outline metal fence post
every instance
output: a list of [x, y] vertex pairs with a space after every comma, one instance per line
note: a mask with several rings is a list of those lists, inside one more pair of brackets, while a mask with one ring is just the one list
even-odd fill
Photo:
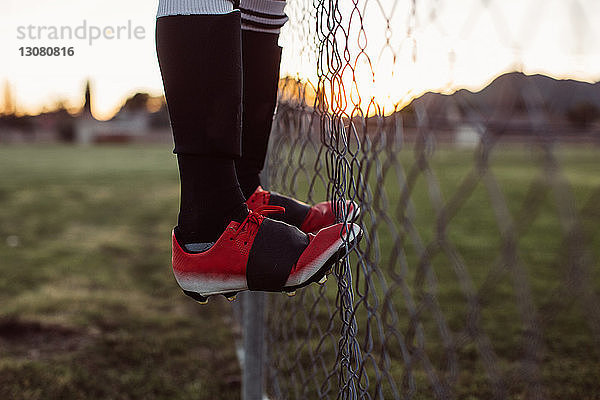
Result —
[[[266, 365], [267, 361], [265, 341], [266, 337], [265, 324], [266, 293], [262, 292], [244, 292], [240, 294], [242, 307], [243, 362], [241, 396], [241, 400], [262, 400], [268, 398], [265, 396], [266, 374]], [[261, 174], [261, 181], [264, 187], [269, 187], [269, 151], [267, 154], [267, 160]]]
[[243, 292], [243, 344], [244, 352], [242, 378], [242, 400], [260, 400], [264, 398], [266, 356], [265, 351], [265, 325], [264, 321], [265, 315], [266, 294], [261, 292]]

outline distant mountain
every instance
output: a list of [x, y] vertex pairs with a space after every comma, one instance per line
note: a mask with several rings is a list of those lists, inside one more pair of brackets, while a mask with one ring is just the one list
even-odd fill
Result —
[[475, 92], [463, 89], [449, 95], [429, 92], [414, 100], [404, 112], [410, 113], [419, 109], [426, 110], [429, 119], [437, 125], [451, 125], [461, 121], [477, 119], [506, 120], [534, 113], [542, 113], [547, 120], [561, 121], [585, 119], [586, 123], [600, 118], [600, 81], [594, 84], [572, 80], [559, 80], [543, 75], [527, 75], [516, 72], [500, 75], [481, 91]]

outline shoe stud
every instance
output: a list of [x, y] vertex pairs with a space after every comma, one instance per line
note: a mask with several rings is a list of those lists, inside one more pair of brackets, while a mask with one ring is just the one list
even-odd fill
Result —
[[231, 302], [235, 300], [237, 300], [236, 299], [238, 292], [230, 292], [228, 293], [224, 293], [223, 295], [227, 300]]
[[285, 293], [289, 296], [287, 297], [292, 297], [296, 295], [296, 291], [290, 291], [288, 292]]
[[327, 276], [325, 275], [317, 282], [321, 285], [325, 284], [325, 283], [327, 280]]
[[184, 290], [184, 293], [195, 300], [196, 301], [200, 304], [204, 305], [208, 303], [208, 297], [203, 296], [198, 293]]

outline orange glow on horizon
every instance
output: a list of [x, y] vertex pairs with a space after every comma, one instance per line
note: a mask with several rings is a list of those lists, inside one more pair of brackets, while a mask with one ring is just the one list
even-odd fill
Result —
[[[329, 82], [325, 80], [324, 95], [330, 107], [344, 112], [388, 115], [400, 109], [425, 92], [451, 93], [459, 89], [480, 90], [501, 74], [514, 71], [530, 74], [540, 73], [559, 79], [574, 79], [587, 82], [600, 81], [600, 62], [599, 33], [590, 16], [600, 15], [600, 1], [580, 0], [578, 6], [581, 10], [574, 14], [566, 2], [547, 2], [539, 19], [531, 20], [531, 11], [536, 9], [533, 1], [507, 2], [498, 0], [489, 8], [479, 0], [464, 0], [460, 8], [448, 0], [424, 0], [420, 2], [397, 2], [394, 11], [365, 6], [372, 0], [338, 3], [342, 26], [330, 34], [337, 41], [340, 60], [334, 98]], [[88, 77], [93, 81], [92, 111], [95, 118], [102, 120], [111, 119], [128, 98], [137, 92], [145, 92], [153, 96], [162, 96], [162, 81], [155, 54], [154, 35], [156, 4], [140, 0], [125, 3], [114, 0], [91, 0], [87, 2], [27, 0], [23, 2], [11, 0], [9, 12], [0, 15], [0, 52], [8, 57], [0, 70], [0, 82], [9, 82], [17, 115], [34, 115], [56, 108], [61, 102], [70, 113], [77, 113], [83, 104], [83, 90]], [[88, 23], [98, 25], [118, 25], [128, 20], [145, 28], [147, 38], [137, 41], [96, 42], [93, 46], [79, 43], [74, 57], [21, 57], [16, 50], [25, 43], [16, 39], [15, 28], [20, 25], [37, 24], [76, 25], [93, 10]], [[312, 0], [287, 0], [286, 12], [291, 19], [282, 30], [280, 41], [284, 48], [281, 68], [282, 76], [290, 76], [308, 83], [313, 97], [316, 93], [319, 38]], [[2, 113], [12, 109], [0, 95]], [[350, 18], [359, 9], [363, 18]], [[331, 53], [333, 47], [329, 46], [324, 51]], [[30, 45], [45, 45], [33, 41]]]
[[[336, 111], [346, 115], [354, 114], [358, 111], [362, 112], [365, 117], [371, 117], [376, 115], [387, 116], [401, 110], [417, 98], [428, 92], [444, 94], [449, 95], [459, 90], [464, 89], [474, 92], [479, 92], [500, 76], [507, 73], [516, 72], [521, 72], [527, 75], [545, 75], [558, 80], [566, 80], [570, 79], [590, 83], [600, 82], [600, 77], [596, 79], [587, 79], [565, 74], [555, 74], [545, 71], [519, 71], [515, 69], [508, 69], [491, 77], [482, 83], [471, 85], [459, 85], [411, 91], [401, 96], [394, 97], [386, 94], [373, 94], [366, 85], [360, 90], [361, 84], [357, 84], [361, 93], [361, 104], [353, 104], [351, 99], [352, 91], [348, 94], [341, 105], [331, 101], [330, 94], [325, 93], [325, 99], [329, 105], [329, 112]], [[64, 108], [72, 115], [78, 114], [84, 106], [83, 90], [78, 101], [56, 100], [48, 105], [39, 105], [31, 107], [24, 107], [19, 104], [10, 105], [7, 107], [5, 98], [0, 109], [0, 115], [11, 113], [19, 117], [26, 116], [34, 116]], [[301, 96], [307, 106], [312, 107], [316, 98], [316, 85], [309, 80], [296, 77], [286, 76], [280, 79], [279, 89], [281, 99], [298, 100]], [[163, 103], [160, 99], [163, 95], [162, 91], [140, 89], [138, 90], [129, 90], [114, 107], [106, 110], [98, 110], [94, 103], [94, 94], [92, 90], [92, 103], [91, 108], [93, 117], [100, 121], [109, 120], [114, 117], [128, 99], [137, 93], [146, 93], [150, 94], [149, 107], [149, 112], [157, 112]], [[347, 86], [352, 87], [352, 82], [348, 82]], [[332, 104], [336, 104], [335, 111]]]

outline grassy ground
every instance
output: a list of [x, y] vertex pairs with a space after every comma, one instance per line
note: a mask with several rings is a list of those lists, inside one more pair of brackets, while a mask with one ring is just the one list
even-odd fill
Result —
[[[177, 180], [175, 160], [167, 147], [103, 147], [83, 148], [53, 147], [0, 147], [0, 399], [99, 398], [123, 399], [178, 398], [238, 398], [240, 373], [235, 357], [229, 303], [214, 298], [208, 306], [201, 307], [178, 292], [170, 268], [169, 232], [177, 216]], [[548, 399], [599, 399], [598, 348], [593, 342], [583, 302], [564, 286], [569, 281], [563, 231], [558, 218], [560, 210], [551, 192], [534, 201], [539, 207], [522, 209], [526, 197], [545, 191], [539, 163], [528, 151], [496, 151], [490, 165], [516, 222], [527, 226], [518, 236], [518, 251], [531, 283], [534, 303], [544, 318], [541, 372]], [[475, 287], [481, 287], [502, 250], [502, 236], [488, 187], [480, 182], [466, 197], [444, 230], [462, 258]], [[521, 322], [511, 274], [503, 270], [482, 297], [482, 326], [492, 343], [511, 398], [528, 398], [522, 384], [523, 339], [527, 333]], [[600, 207], [592, 200], [600, 184], [597, 150], [571, 149], [560, 152], [561, 170], [573, 186], [577, 210], [587, 207], [583, 225], [593, 271], [588, 278], [598, 295], [600, 286]], [[453, 334], [464, 329], [467, 311], [459, 280], [446, 253], [436, 252], [430, 260], [438, 281], [436, 298]], [[392, 272], [400, 269], [391, 232], [399, 226], [395, 206], [401, 197], [398, 181], [391, 168], [384, 179], [388, 207], [382, 199], [374, 199], [375, 215], [381, 222], [385, 211], [391, 219], [376, 227], [381, 258], [378, 266], [390, 284]], [[458, 367], [454, 390], [458, 398], [490, 398], [490, 388], [476, 349], [470, 344], [457, 349]], [[432, 165], [445, 200], [465, 189], [458, 186], [474, 164], [472, 151], [442, 150], [438, 151]], [[429, 190], [431, 184], [420, 174], [412, 191], [413, 217], [420, 235], [426, 245], [434, 239], [437, 226]], [[422, 316], [427, 356], [443, 377], [447, 367], [443, 345], [429, 309]], [[409, 268], [405, 280], [417, 302], [424, 291], [414, 284], [419, 257], [410, 239], [401, 240]], [[404, 334], [409, 323], [404, 294], [397, 287], [390, 297], [400, 315], [396, 330]], [[280, 326], [303, 298], [301, 293], [295, 300], [273, 294], [286, 308], [272, 309], [273, 321]], [[388, 342], [391, 376], [399, 384], [405, 367], [397, 344]], [[416, 365], [417, 398], [431, 398], [429, 382], [420, 365]], [[320, 336], [304, 330], [304, 313], [297, 314], [296, 334], [317, 346]], [[332, 279], [325, 289], [334, 305], [337, 287]], [[325, 309], [314, 309], [325, 327], [331, 316]], [[407, 170], [414, 162], [408, 151], [399, 160]], [[359, 312], [359, 334], [364, 336], [364, 312]], [[303, 359], [306, 354], [300, 352], [283, 360]], [[300, 194], [308, 186], [301, 179], [297, 184]], [[380, 343], [375, 331], [374, 358]], [[531, 191], [531, 183], [539, 178], [542, 183]], [[283, 361], [281, 379], [289, 376]], [[301, 390], [316, 390], [312, 382]], [[325, 195], [321, 187], [315, 197]]]
[[[580, 257], [590, 271], [585, 282], [598, 298], [600, 294], [600, 167], [598, 150], [576, 147], [555, 149], [559, 175], [551, 176], [539, 153], [517, 145], [495, 149], [490, 160], [488, 176], [467, 181], [475, 164], [474, 150], [438, 149], [430, 164], [432, 177], [420, 172], [412, 185], [409, 212], [400, 206], [402, 180], [395, 167], [401, 165], [406, 174], [416, 164], [412, 151], [405, 151], [389, 166], [385, 154], [379, 157], [383, 186], [372, 168], [369, 182], [372, 193], [371, 213], [362, 219], [374, 241], [371, 248], [363, 239], [362, 248], [370, 260], [380, 257], [376, 267], [388, 283], [385, 291], [376, 275], [367, 298], [376, 313], [368, 315], [364, 302], [357, 307], [358, 337], [364, 353], [367, 342], [374, 362], [366, 364], [370, 393], [374, 395], [377, 379], [374, 366], [381, 362], [382, 346], [389, 358], [389, 375], [380, 377], [384, 398], [392, 398], [391, 380], [403, 394], [410, 389], [401, 383], [407, 368], [399, 342], [414, 350], [421, 348], [439, 379], [447, 381], [457, 399], [489, 399], [493, 393], [479, 350], [465, 330], [467, 322], [472, 317], [463, 285], [472, 286], [477, 296], [478, 327], [488, 339], [496, 358], [487, 362], [497, 368], [505, 394], [512, 399], [531, 399], [525, 351], [527, 342], [535, 341], [543, 399], [600, 399], [600, 347], [593, 334], [588, 313], [592, 309], [598, 316], [598, 304], [589, 305], [574, 284], [573, 259]], [[301, 295], [292, 302], [275, 297], [276, 315], [298, 315], [285, 320], [284, 326], [294, 326], [294, 332], [280, 326], [279, 318], [273, 318], [272, 327], [282, 338], [298, 335], [298, 344], [281, 340], [277, 353], [296, 353], [298, 358], [292, 360], [276, 355], [284, 369], [278, 377], [284, 393], [296, 390], [311, 399], [318, 388], [301, 383], [314, 372], [321, 355], [327, 359], [334, 353], [333, 341], [322, 341], [324, 331], [339, 332], [339, 324], [330, 329], [331, 313], [319, 305], [325, 302], [314, 287], [310, 295]], [[433, 399], [430, 377], [421, 358], [415, 358], [411, 370], [416, 384], [414, 399]], [[423, 245], [429, 249], [426, 265], [435, 282], [420, 280], [418, 272], [424, 261], [413, 238], [399, 222], [408, 214]], [[583, 235], [574, 243], [560, 219], [571, 210], [579, 214]], [[439, 219], [439, 211], [434, 206], [438, 187], [442, 203], [455, 203], [445, 222]], [[422, 340], [411, 329], [410, 301], [417, 303]], [[530, 286], [532, 305], [529, 310], [516, 289], [524, 283]], [[530, 337], [532, 331], [525, 325], [535, 310], [538, 323], [535, 328], [543, 337]], [[325, 293], [330, 305], [336, 304], [336, 285], [328, 283]], [[363, 276], [353, 261], [353, 274], [359, 285], [358, 293], [365, 293]], [[398, 318], [392, 329], [384, 324], [391, 322], [384, 300], [393, 306]], [[301, 173], [296, 187], [301, 197], [309, 185]], [[512, 269], [515, 264], [522, 269], [524, 279], [516, 278]], [[441, 336], [454, 340], [455, 348], [445, 346]], [[555, 183], [568, 182], [573, 196]], [[513, 245], [518, 263], [511, 262], [509, 247]], [[442, 319], [449, 331], [441, 335], [439, 323]], [[372, 342], [365, 340], [369, 318]], [[506, 235], [499, 227], [513, 222]], [[437, 237], [443, 237], [445, 248], [438, 246]], [[459, 261], [454, 260], [448, 248], [454, 249]], [[284, 186], [285, 179], [277, 178], [274, 183]], [[435, 306], [427, 305], [430, 298], [435, 299]], [[510, 218], [501, 213], [505, 205]], [[574, 245], [577, 252], [567, 250]], [[317, 368], [317, 375], [326, 372]]]
[[215, 299], [207, 306], [199, 306], [178, 291], [170, 269], [170, 231], [176, 218], [178, 196], [176, 163], [168, 147], [103, 147], [85, 148], [63, 147], [0, 147], [0, 399], [148, 399], [153, 398], [192, 399], [238, 398], [241, 376], [235, 355], [228, 303]]
[[[600, 399], [599, 367], [600, 349], [592, 333], [586, 300], [573, 285], [572, 258], [583, 257], [590, 272], [584, 279], [596, 296], [600, 296], [600, 204], [596, 203], [600, 184], [598, 150], [581, 148], [557, 149], [558, 175], [550, 176], [538, 153], [518, 148], [499, 148], [492, 154], [487, 175], [473, 186], [463, 185], [475, 163], [472, 151], [440, 150], [431, 164], [444, 203], [456, 201], [456, 210], [442, 223], [435, 208], [431, 189], [436, 186], [422, 174], [417, 178], [411, 197], [414, 223], [423, 241], [431, 250], [428, 259], [436, 281], [435, 286], [417, 284], [417, 267], [422, 260], [409, 237], [401, 237], [409, 268], [405, 279], [416, 302], [431, 294], [436, 295], [439, 308], [455, 340], [465, 333], [466, 321], [472, 317], [463, 286], [468, 281], [460, 275], [460, 266], [476, 291], [480, 312], [479, 323], [497, 357], [495, 363], [501, 375], [505, 392], [511, 398], [529, 399], [525, 344], [532, 340], [526, 321], [531, 315], [517, 289], [524, 284], [530, 287], [532, 304], [538, 322], [535, 327], [542, 335], [536, 356], [545, 399]], [[474, 344], [459, 345], [456, 351], [458, 368], [455, 378], [451, 378], [445, 349], [433, 310], [426, 307], [422, 313], [426, 353], [441, 375], [452, 381], [457, 398], [491, 398], [492, 394], [479, 352]], [[581, 215], [583, 237], [577, 239], [578, 253], [570, 252], [568, 243], [572, 240], [561, 220], [561, 213], [568, 213], [570, 208]], [[388, 264], [386, 268], [400, 269], [399, 259], [389, 259], [394, 243], [386, 225], [377, 229], [381, 239], [381, 253]], [[405, 297], [399, 287], [393, 297], [400, 315], [400, 326], [409, 326]], [[398, 186], [393, 184], [395, 177], [389, 175], [385, 187], [390, 204], [398, 204], [400, 196]], [[440, 228], [444, 231], [444, 242], [454, 248], [459, 259], [457, 264], [448, 250], [435, 245]], [[399, 350], [391, 348], [397, 377], [404, 368]], [[423, 389], [431, 384], [420, 366], [417, 370], [417, 385]], [[407, 170], [415, 161], [407, 157], [401, 161]], [[513, 263], [507, 246], [514, 246], [516, 257]], [[555, 184], [560, 181], [568, 182], [569, 190]], [[522, 278], [518, 277], [512, 268], [521, 268]], [[503, 225], [510, 226], [507, 234], [501, 229]]]

